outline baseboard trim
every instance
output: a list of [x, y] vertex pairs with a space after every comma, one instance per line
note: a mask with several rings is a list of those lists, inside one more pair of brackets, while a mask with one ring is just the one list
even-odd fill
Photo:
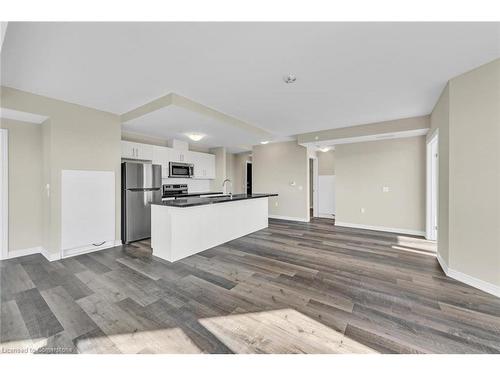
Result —
[[440, 252], [436, 252], [436, 257], [440, 266], [445, 274], [447, 275], [449, 274], [449, 270], [448, 266], [445, 261], [444, 261], [439, 253]]
[[437, 255], [437, 259], [443, 271], [447, 276], [463, 283], [471, 286], [485, 292], [493, 295], [500, 298], [500, 287], [488, 282], [479, 279], [456, 270], [450, 268], [442, 258], [438, 252]]
[[360, 229], [365, 229], [370, 230], [387, 232], [399, 234], [403, 234], [421, 236], [425, 236], [425, 231], [414, 230], [408, 229], [379, 226], [375, 226], [359, 224], [349, 223], [336, 221], [334, 226], [346, 227]]
[[106, 242], [102, 245], [98, 246], [92, 246], [94, 245], [76, 248], [65, 250], [62, 251], [61, 259], [67, 258], [80, 255], [102, 250], [110, 248], [117, 246], [121, 246], [122, 244], [121, 240], [112, 240]]
[[335, 217], [335, 214], [328, 214], [324, 213], [320, 213], [317, 215], [313, 217], [325, 218], [332, 219], [336, 218]]
[[38, 246], [36, 247], [28, 248], [24, 249], [20, 249], [12, 251], [9, 251], [6, 258], [3, 259], [11, 259], [15, 258], [34, 254], [39, 253], [41, 253], [42, 249], [42, 247]]
[[51, 253], [47, 252], [47, 250], [43, 248], [41, 248], [41, 254], [50, 262], [56, 261], [61, 259], [60, 253]]
[[3, 259], [3, 260], [16, 258], [29, 255], [36, 254], [40, 254], [44, 256], [50, 262], [59, 260], [61, 259], [88, 253], [122, 245], [121, 240], [114, 240], [112, 241], [108, 241], [104, 244], [98, 247], [89, 246], [63, 251], [63, 255], [60, 253], [50, 253], [45, 249], [41, 246], [34, 247], [25, 249], [16, 250], [9, 252], [8, 257]]
[[275, 219], [285, 220], [292, 221], [304, 222], [308, 222], [311, 220], [304, 218], [294, 217], [275, 215], [268, 215], [268, 218]]

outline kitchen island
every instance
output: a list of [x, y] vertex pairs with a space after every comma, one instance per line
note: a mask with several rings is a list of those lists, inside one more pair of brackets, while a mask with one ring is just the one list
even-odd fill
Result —
[[171, 262], [187, 257], [226, 242], [268, 227], [268, 197], [278, 194], [237, 194], [214, 197], [191, 197], [151, 204], [151, 246], [153, 250], [153, 255]]

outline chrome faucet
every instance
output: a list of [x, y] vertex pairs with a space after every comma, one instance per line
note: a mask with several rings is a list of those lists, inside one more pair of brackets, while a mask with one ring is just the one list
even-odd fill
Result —
[[[224, 189], [225, 191], [225, 186], [226, 182], [229, 182], [231, 185], [232, 187], [232, 183], [230, 179], [225, 179], [222, 184], [223, 192], [225, 192]], [[230, 192], [228, 193], [231, 198], [232, 198], [232, 192]]]

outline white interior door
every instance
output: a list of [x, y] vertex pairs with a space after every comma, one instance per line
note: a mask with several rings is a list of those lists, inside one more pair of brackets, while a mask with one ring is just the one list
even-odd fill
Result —
[[335, 213], [335, 175], [323, 175], [319, 177], [319, 216], [332, 218]]
[[435, 241], [437, 240], [438, 223], [438, 164], [439, 160], [438, 143], [438, 135], [436, 134], [427, 145], [427, 194], [426, 237], [427, 239]]
[[1, 258], [6, 259], [8, 256], [8, 130], [4, 129], [0, 129], [0, 251]]

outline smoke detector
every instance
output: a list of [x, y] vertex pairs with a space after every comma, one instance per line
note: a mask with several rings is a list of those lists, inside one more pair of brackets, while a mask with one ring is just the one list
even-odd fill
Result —
[[283, 79], [285, 83], [290, 84], [294, 83], [296, 80], [296, 76], [292, 74], [289, 74], [285, 76], [284, 75]]

